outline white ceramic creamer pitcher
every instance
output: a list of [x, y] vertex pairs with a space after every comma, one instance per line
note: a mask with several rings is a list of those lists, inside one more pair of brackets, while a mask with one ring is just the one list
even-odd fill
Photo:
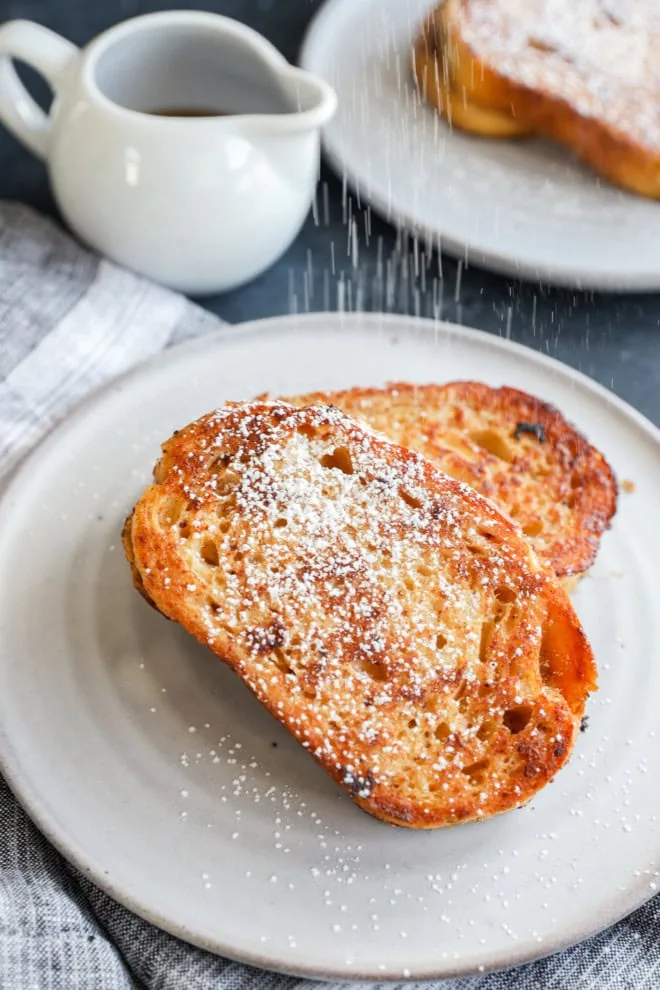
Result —
[[[107, 31], [81, 50], [51, 31], [29, 21], [9, 21], [0, 28], [0, 117], [13, 133], [48, 164], [53, 191], [63, 216], [78, 235], [99, 252], [174, 288], [193, 294], [229, 289], [257, 275], [277, 259], [295, 237], [309, 209], [318, 175], [321, 127], [332, 117], [337, 103], [333, 90], [324, 82], [289, 64], [263, 36], [235, 21], [209, 12], [170, 11], [134, 18]], [[44, 76], [55, 94], [50, 113], [46, 115], [29, 95], [16, 74], [12, 59], [24, 61]]]

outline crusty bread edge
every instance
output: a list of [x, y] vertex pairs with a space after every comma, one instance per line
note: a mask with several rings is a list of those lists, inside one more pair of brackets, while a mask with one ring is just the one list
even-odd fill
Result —
[[517, 123], [566, 146], [587, 165], [616, 185], [651, 199], [660, 199], [660, 152], [636, 143], [630, 136], [596, 117], [584, 115], [570, 102], [516, 82], [482, 61], [461, 36], [460, 19], [461, 8], [465, 0], [446, 0], [437, 8], [446, 45], [445, 52], [453, 85], [466, 94], [466, 99], [483, 108], [512, 116]]

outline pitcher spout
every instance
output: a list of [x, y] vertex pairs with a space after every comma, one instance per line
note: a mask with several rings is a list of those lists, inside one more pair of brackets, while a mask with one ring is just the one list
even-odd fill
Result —
[[299, 68], [288, 65], [280, 74], [279, 83], [292, 111], [285, 115], [285, 121], [280, 117], [280, 125], [292, 131], [319, 128], [328, 123], [335, 113], [337, 105], [337, 98], [334, 90], [328, 83], [313, 74]]

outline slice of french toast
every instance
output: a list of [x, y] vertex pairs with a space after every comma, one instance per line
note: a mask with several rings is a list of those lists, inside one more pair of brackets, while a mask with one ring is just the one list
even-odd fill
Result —
[[165, 615], [179, 623], [232, 667], [258, 698], [365, 811], [385, 821], [413, 828], [433, 828], [491, 816], [522, 805], [550, 780], [569, 758], [589, 692], [596, 686], [593, 656], [566, 592], [510, 521], [471, 488], [445, 475], [423, 457], [380, 436], [334, 407], [258, 402], [231, 403], [191, 424], [166, 442], [153, 479], [125, 524], [123, 540], [138, 589]]
[[468, 97], [465, 87], [460, 87], [452, 78], [448, 61], [444, 54], [446, 43], [443, 31], [443, 19], [437, 9], [425, 18], [413, 47], [413, 71], [421, 96], [438, 111], [450, 124], [464, 131], [485, 137], [504, 138], [529, 136], [534, 130], [515, 119], [511, 112], [503, 113], [478, 104]]
[[[422, 92], [446, 117], [453, 106], [453, 124], [486, 136], [508, 136], [502, 116], [514, 121], [514, 133], [538, 133], [562, 143], [598, 173], [622, 187], [653, 199], [660, 197], [660, 6], [656, 0], [479, 0], [445, 0], [426, 18], [415, 47], [415, 73]], [[444, 74], [447, 83], [430, 81]], [[434, 75], [432, 65], [435, 59], [441, 67]]]
[[550, 566], [569, 590], [594, 561], [603, 532], [608, 528], [617, 506], [617, 483], [607, 460], [553, 407], [532, 396], [509, 387], [493, 388], [477, 382], [455, 382], [442, 385], [391, 384], [383, 388], [356, 388], [335, 392], [321, 392], [285, 399], [297, 405], [329, 403], [362, 420], [391, 439], [424, 455], [449, 475], [467, 483], [492, 500], [520, 525], [542, 562]]

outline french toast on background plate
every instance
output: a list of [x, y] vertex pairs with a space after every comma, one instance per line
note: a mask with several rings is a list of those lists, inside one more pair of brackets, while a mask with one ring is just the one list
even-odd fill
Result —
[[429, 13], [414, 44], [413, 63], [418, 86], [424, 98], [455, 126], [483, 136], [508, 137], [539, 134], [562, 143], [599, 174], [626, 189], [651, 198], [660, 198], [660, 7], [657, 0], [445, 0]]
[[541, 560], [552, 568], [569, 591], [594, 561], [602, 534], [608, 528], [617, 506], [617, 487], [615, 477], [605, 458], [553, 407], [532, 396], [510, 387], [493, 388], [478, 382], [455, 382], [442, 385], [391, 384], [383, 388], [356, 388], [335, 392], [319, 392], [285, 399], [297, 405], [331, 403], [403, 445], [422, 454], [448, 474], [472, 486], [518, 522]]
[[510, 113], [503, 113], [478, 104], [469, 99], [465, 90], [454, 81], [445, 52], [446, 44], [443, 29], [443, 16], [446, 4], [435, 10], [424, 21], [413, 47], [413, 69], [418, 88], [423, 98], [437, 110], [450, 124], [464, 131], [485, 137], [503, 138], [527, 136], [533, 133], [529, 127], [519, 121]]
[[166, 442], [150, 485], [125, 523], [123, 540], [137, 588], [155, 607], [211, 648], [365, 811], [389, 823], [415, 828], [432, 828], [488, 817], [522, 805], [550, 780], [569, 757], [596, 674], [592, 653], [564, 588], [511, 521], [471, 487], [444, 474], [426, 458], [379, 435], [333, 406], [258, 401], [228, 404], [190, 424]]

